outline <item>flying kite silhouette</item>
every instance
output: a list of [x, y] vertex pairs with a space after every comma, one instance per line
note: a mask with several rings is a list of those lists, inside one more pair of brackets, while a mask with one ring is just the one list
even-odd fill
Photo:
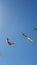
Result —
[[[30, 37], [23, 33], [22, 34], [28, 41], [33, 42], [31, 43], [37, 43], [37, 42]], [[37, 45], [37, 44], [36, 44], [36, 45]]]
[[9, 45], [14, 45], [14, 42], [12, 42], [7, 38], [6, 40]]

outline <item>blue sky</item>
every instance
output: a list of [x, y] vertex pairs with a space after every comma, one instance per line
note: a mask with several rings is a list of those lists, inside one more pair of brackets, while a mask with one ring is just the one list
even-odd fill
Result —
[[[4, 56], [2, 57], [0, 57], [0, 65], [37, 65], [37, 46], [34, 44], [33, 44], [24, 38], [23, 38], [21, 34], [23, 33], [21, 32], [23, 32], [34, 39], [35, 40], [37, 41], [37, 32], [36, 32], [32, 29], [35, 27], [37, 27], [37, 0], [32, 1], [34, 0], [0, 0], [0, 53], [3, 53]], [[15, 42], [15, 45], [10, 47], [6, 42], [6, 38], [8, 37], [12, 42]], [[16, 35], [16, 33], [18, 35], [18, 39]]]

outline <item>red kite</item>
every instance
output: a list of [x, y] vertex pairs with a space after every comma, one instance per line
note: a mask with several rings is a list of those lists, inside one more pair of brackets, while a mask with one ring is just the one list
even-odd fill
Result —
[[9, 45], [14, 45], [13, 41], [12, 43], [8, 38], [6, 40]]

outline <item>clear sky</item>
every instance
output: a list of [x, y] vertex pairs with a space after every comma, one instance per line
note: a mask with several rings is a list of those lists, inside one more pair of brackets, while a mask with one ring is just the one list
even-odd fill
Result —
[[[37, 32], [36, 32], [32, 29], [35, 27], [37, 27], [37, 0], [0, 0], [0, 53], [4, 54], [2, 55], [4, 56], [0, 57], [0, 65], [37, 65], [37, 46], [34, 44], [33, 44], [24, 38], [22, 36], [22, 32], [23, 32], [34, 39], [35, 40], [37, 41]], [[7, 36], [12, 42], [15, 42], [15, 45], [13, 46], [9, 46], [6, 41]], [[18, 37], [16, 35], [17, 33]]]

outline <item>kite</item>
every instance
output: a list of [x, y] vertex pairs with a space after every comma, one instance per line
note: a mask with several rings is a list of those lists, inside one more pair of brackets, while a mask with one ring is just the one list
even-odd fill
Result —
[[9, 45], [14, 45], [13, 41], [12, 43], [8, 38], [6, 40]]
[[34, 28], [35, 31], [37, 31], [37, 28]]
[[26, 37], [27, 37], [27, 35], [23, 33], [21, 34]]
[[2, 52], [1, 54], [0, 52], [0, 57], [3, 56]]
[[25, 38], [31, 42], [35, 43], [35, 41], [30, 37], [23, 33], [21, 34], [25, 37], [27, 37]]

